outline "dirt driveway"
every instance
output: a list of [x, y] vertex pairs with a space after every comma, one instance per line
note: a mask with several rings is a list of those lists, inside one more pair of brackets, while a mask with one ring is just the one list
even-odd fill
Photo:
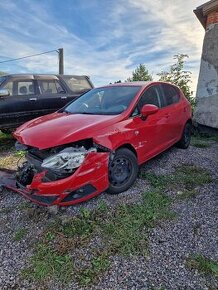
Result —
[[[190, 289], [197, 290], [205, 289], [212, 290], [218, 289], [218, 257], [217, 204], [218, 188], [217, 184], [218, 170], [218, 143], [212, 139], [203, 139], [195, 138], [188, 150], [172, 148], [144, 165], [141, 169], [139, 177], [135, 185], [126, 192], [116, 196], [109, 195], [105, 193], [94, 199], [81, 205], [64, 208], [45, 208], [36, 206], [17, 194], [3, 190], [0, 194], [0, 289], [17, 290], [25, 289], [50, 290], [89, 289], [122, 290], [127, 289], [160, 290], [186, 290]], [[17, 161], [21, 156], [12, 150], [12, 141], [5, 139], [5, 146], [0, 149], [0, 167], [5, 166], [9, 168], [15, 167]]]

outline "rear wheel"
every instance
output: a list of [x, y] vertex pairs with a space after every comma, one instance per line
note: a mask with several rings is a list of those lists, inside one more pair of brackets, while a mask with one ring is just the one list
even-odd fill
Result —
[[137, 159], [134, 153], [128, 149], [126, 148], [122, 148], [117, 150], [113, 159], [109, 164], [109, 182], [110, 184], [108, 189], [107, 192], [111, 194], [117, 194], [127, 190], [129, 188], [130, 188], [135, 181], [137, 177], [138, 171], [138, 166]]
[[185, 126], [183, 132], [182, 136], [180, 140], [176, 145], [178, 145], [176, 146], [183, 149], [187, 149], [189, 147], [191, 139], [191, 131], [192, 127], [191, 123], [187, 122]]

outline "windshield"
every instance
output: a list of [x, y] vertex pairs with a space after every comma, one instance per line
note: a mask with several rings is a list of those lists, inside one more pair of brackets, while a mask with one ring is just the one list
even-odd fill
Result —
[[1, 76], [3, 77], [0, 77], [0, 85], [5, 81], [6, 77], [5, 76]]
[[64, 111], [70, 113], [85, 114], [108, 115], [114, 115], [119, 114], [126, 110], [132, 100], [141, 87], [139, 86], [118, 86], [116, 87], [109, 87], [94, 89], [86, 93], [67, 106]]

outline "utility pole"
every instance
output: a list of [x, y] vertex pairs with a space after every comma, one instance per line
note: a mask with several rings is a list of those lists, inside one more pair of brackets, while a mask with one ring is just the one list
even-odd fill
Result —
[[59, 74], [64, 74], [64, 55], [63, 48], [59, 48], [58, 50], [59, 58]]

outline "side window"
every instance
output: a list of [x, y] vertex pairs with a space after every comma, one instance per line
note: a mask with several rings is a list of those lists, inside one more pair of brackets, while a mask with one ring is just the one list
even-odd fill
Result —
[[33, 81], [18, 81], [17, 84], [17, 89], [18, 95], [31, 95], [35, 94], [34, 85]]
[[139, 109], [140, 109], [146, 104], [152, 104], [158, 106], [156, 107], [161, 107], [161, 102], [159, 92], [159, 90], [157, 86], [153, 86], [149, 88], [148, 88], [144, 93], [141, 98], [139, 102]]
[[10, 93], [10, 95], [27, 95], [31, 95], [35, 94], [34, 84], [32, 80], [25, 80], [21, 81], [15, 80], [14, 81], [10, 81], [8, 82], [4, 85], [4, 89], [7, 89]]
[[3, 89], [5, 89], [9, 91], [11, 96], [12, 94], [13, 96], [13, 82], [11, 81], [7, 82], [3, 87]]
[[179, 97], [180, 99], [179, 92], [177, 89], [170, 85], [166, 84], [162, 84], [163, 91], [165, 99], [165, 106], [166, 106], [179, 102]]
[[58, 81], [54, 80], [38, 80], [39, 87], [41, 94], [54, 94], [61, 93], [65, 92], [64, 88], [62, 87]]

